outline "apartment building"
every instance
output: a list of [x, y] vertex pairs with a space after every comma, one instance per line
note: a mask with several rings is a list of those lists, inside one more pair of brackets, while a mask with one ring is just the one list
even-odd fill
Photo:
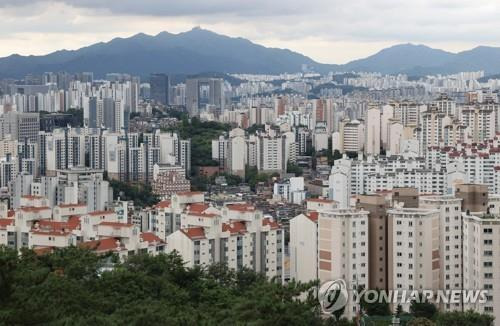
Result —
[[[440, 211], [435, 209], [405, 208], [397, 205], [387, 211], [388, 217], [388, 244], [389, 248], [388, 253], [388, 283], [389, 289], [400, 290], [434, 290], [439, 289], [440, 277]], [[401, 305], [407, 311], [410, 305], [405, 303]]]
[[[369, 288], [369, 261], [368, 257], [369, 235], [369, 212], [364, 210], [350, 209], [336, 209], [328, 211], [320, 211], [318, 217], [318, 276], [320, 281], [323, 282], [332, 280], [343, 279], [350, 290], [360, 287]], [[351, 318], [360, 310], [357, 306], [350, 295], [344, 313], [347, 318]]]
[[[434, 209], [439, 211], [439, 228], [440, 250], [440, 278], [439, 289], [446, 290], [460, 290], [463, 288], [462, 269], [463, 264], [462, 249], [462, 199], [452, 195], [432, 196], [420, 196], [419, 207], [423, 209]], [[447, 304], [441, 307], [443, 309], [457, 311], [462, 309], [461, 304], [456, 303], [454, 304]]]

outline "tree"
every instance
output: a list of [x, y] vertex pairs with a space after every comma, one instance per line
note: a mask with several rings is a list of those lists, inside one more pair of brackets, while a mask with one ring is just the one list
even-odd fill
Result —
[[[52, 253], [40, 256], [27, 249], [19, 256], [16, 250], [0, 247], [0, 266], [1, 284], [0, 325], [54, 324], [81, 325], [95, 324], [100, 325], [194, 325], [198, 324], [217, 325], [321, 325], [326, 324], [318, 314], [318, 304], [311, 291], [315, 283], [301, 283], [291, 282], [284, 285], [245, 268], [237, 272], [219, 264], [206, 267], [187, 268], [176, 253], [153, 256], [141, 254], [131, 256], [123, 263], [116, 261], [113, 270], [102, 271], [102, 265], [110, 259], [109, 255], [99, 256], [87, 250], [72, 247], [56, 250]], [[303, 300], [297, 299], [302, 294]]]
[[404, 313], [405, 313], [403, 308], [401, 304], [398, 304], [396, 310], [396, 315], [399, 316], [403, 314]]
[[152, 193], [152, 189], [151, 186], [143, 183], [128, 183], [116, 180], [111, 180], [110, 185], [113, 189], [113, 194], [115, 201], [119, 196], [121, 200], [134, 201], [134, 205], [142, 207], [151, 206], [155, 204], [159, 201], [158, 197]]
[[423, 298], [421, 294], [420, 293], [420, 298], [416, 300], [412, 300], [410, 306], [410, 313], [414, 316], [418, 318], [419, 317], [424, 317], [430, 319], [432, 319], [435, 315], [437, 311], [437, 309], [435, 305], [429, 302], [428, 301], [427, 299]]
[[433, 321], [428, 319], [428, 318], [423, 317], [419, 317], [411, 320], [407, 325], [410, 326], [432, 326], [436, 325]]
[[287, 173], [291, 173], [295, 174], [296, 177], [301, 176], [303, 173], [303, 169], [297, 165], [293, 163], [289, 162], [287, 162]]
[[217, 166], [219, 162], [212, 160], [212, 140], [217, 138], [224, 133], [231, 130], [231, 125], [220, 123], [213, 121], [205, 122], [207, 121], [202, 121], [198, 118], [193, 118], [189, 120], [186, 115], [179, 115], [180, 121], [177, 125], [166, 129], [166, 131], [178, 132], [182, 139], [191, 139], [191, 153], [192, 171], [195, 171], [197, 166]]
[[[372, 316], [387, 316], [391, 315], [391, 311], [388, 302], [367, 302], [366, 293], [366, 291], [360, 301], [361, 308], [365, 311], [367, 315]], [[361, 287], [357, 293], [361, 293], [362, 289]], [[376, 289], [377, 292], [380, 292], [380, 289]]]
[[451, 325], [474, 326], [494, 326], [494, 317], [490, 315], [486, 314], [481, 314], [471, 310], [469, 310], [463, 313], [458, 311], [452, 312], [443, 312], [438, 314], [436, 320], [437, 325]]

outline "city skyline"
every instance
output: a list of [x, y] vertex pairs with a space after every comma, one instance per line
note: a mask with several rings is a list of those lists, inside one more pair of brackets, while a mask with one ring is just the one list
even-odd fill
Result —
[[[63, 49], [76, 49], [96, 42], [107, 41], [115, 37], [127, 37], [140, 32], [155, 34], [162, 31], [178, 33], [199, 25], [215, 32], [235, 37], [244, 37], [264, 46], [285, 48], [302, 53], [321, 63], [343, 63], [373, 54], [386, 47], [402, 43], [422, 44], [452, 52], [459, 52], [479, 45], [499, 46], [498, 24], [495, 18], [499, 8], [495, 1], [485, 0], [478, 3], [465, 0], [451, 3], [445, 1], [402, 4], [392, 0], [360, 1], [342, 4], [315, 0], [306, 8], [298, 1], [283, 3], [267, 3], [259, 1], [250, 3], [227, 2], [221, 0], [211, 4], [197, 4], [192, 1], [185, 3], [159, 3], [151, 1], [139, 5], [126, 1], [117, 5], [111, 2], [79, 1], [1, 1], [0, 6], [0, 17], [10, 28], [0, 33], [1, 44], [0, 57], [16, 53], [24, 55], [40, 55]], [[122, 23], [124, 19], [128, 20], [125, 27]]]

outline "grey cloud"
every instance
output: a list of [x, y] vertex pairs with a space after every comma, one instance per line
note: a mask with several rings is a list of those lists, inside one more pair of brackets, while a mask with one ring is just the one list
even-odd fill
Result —
[[[270, 0], [175, 0], [50, 0], [0, 0], [0, 17], [3, 10], [19, 10], [16, 19], [11, 22], [9, 32], [94, 32], [98, 33], [106, 31], [108, 17], [118, 18], [124, 16], [131, 20], [138, 21], [150, 19], [169, 19], [181, 17], [187, 17], [193, 24], [222, 25], [236, 33], [255, 40], [274, 39], [289, 41], [313, 37], [326, 41], [393, 42], [450, 42], [454, 41], [467, 42], [492, 42], [497, 43], [500, 38], [500, 22], [497, 18], [500, 13], [500, 4], [498, 0], [424, 0], [412, 1], [390, 0], [290, 0], [286, 1]], [[64, 4], [80, 12], [79, 15], [91, 15], [95, 18], [92, 25], [69, 20], [59, 21], [49, 21], [44, 17], [40, 17], [54, 4]], [[114, 23], [107, 31], [114, 29], [118, 32], [120, 28]], [[100, 16], [103, 24], [94, 24]], [[30, 15], [30, 21], [23, 20], [26, 15]]]

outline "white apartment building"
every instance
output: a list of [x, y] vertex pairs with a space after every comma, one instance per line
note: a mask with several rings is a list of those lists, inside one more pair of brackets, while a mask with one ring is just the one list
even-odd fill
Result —
[[281, 174], [286, 170], [285, 143], [285, 138], [280, 137], [260, 136], [257, 139], [257, 167], [259, 171], [266, 172], [277, 172]]
[[365, 126], [361, 121], [357, 120], [344, 120], [341, 124], [340, 131], [340, 135], [341, 153], [348, 152], [357, 152], [362, 151], [364, 147], [365, 133]]
[[[223, 210], [223, 214], [205, 213], [194, 213], [197, 219], [191, 218], [189, 225], [174, 232], [167, 237], [168, 251], [176, 251], [181, 255], [188, 266], [201, 265], [207, 265], [213, 263], [223, 263], [232, 269], [239, 270], [244, 267], [263, 273], [270, 278], [274, 277], [283, 278], [284, 233], [280, 225], [269, 217], [262, 217], [260, 213], [250, 206], [242, 204], [236, 204]], [[240, 216], [240, 218], [231, 218], [234, 216]]]
[[291, 219], [290, 220], [290, 240], [289, 244], [290, 266], [290, 279], [300, 282], [307, 282], [317, 280], [319, 276], [318, 271], [318, 212], [310, 212], [307, 214], [301, 214]]

